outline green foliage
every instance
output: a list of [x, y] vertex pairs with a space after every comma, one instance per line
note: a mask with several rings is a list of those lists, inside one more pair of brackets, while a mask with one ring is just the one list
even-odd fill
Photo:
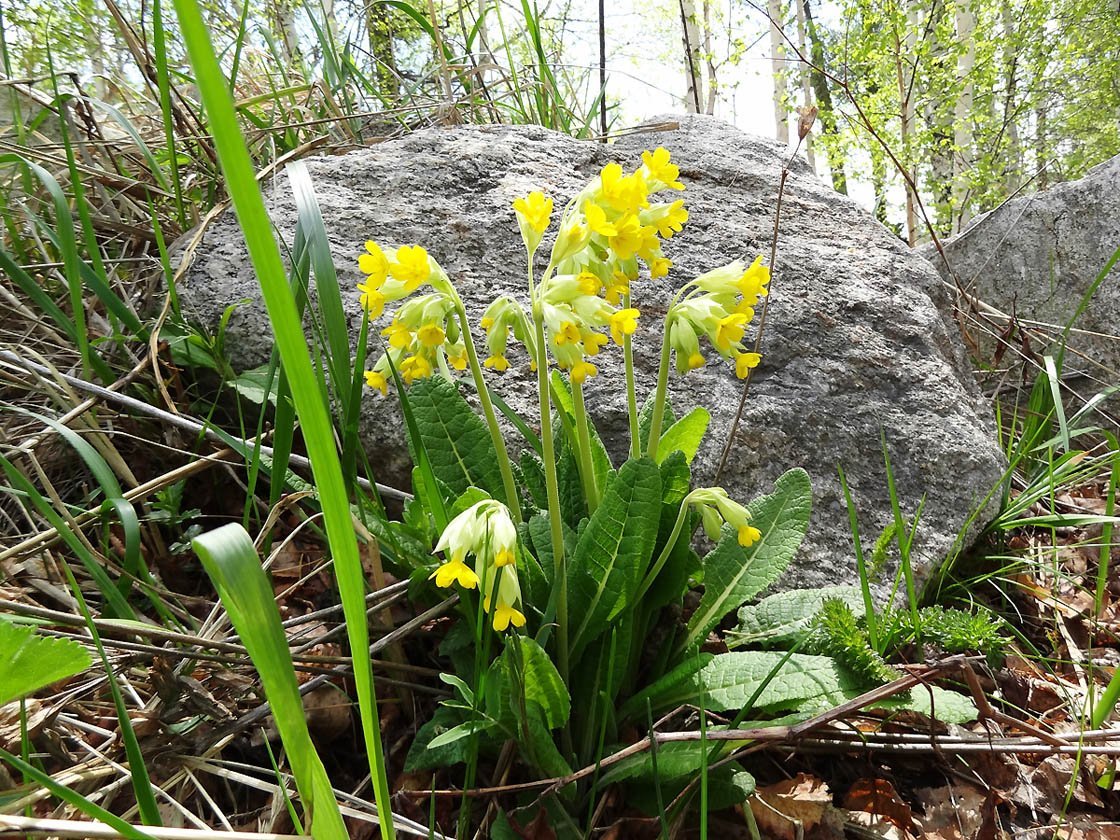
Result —
[[752, 521], [761, 532], [760, 539], [744, 551], [739, 545], [732, 529], [726, 528], [718, 546], [703, 559], [705, 589], [701, 602], [689, 623], [684, 642], [685, 646], [701, 640], [723, 617], [778, 580], [794, 556], [807, 530], [812, 500], [810, 481], [805, 470], [794, 469], [781, 476], [776, 483], [774, 493], [757, 499], [748, 506]]
[[829, 656], [870, 685], [884, 684], [897, 678], [898, 673], [887, 665], [880, 654], [872, 647], [868, 635], [860, 626], [851, 606], [843, 600], [829, 597], [823, 601], [809, 626], [805, 647], [808, 652]]
[[471, 409], [455, 385], [440, 377], [432, 377], [418, 383], [408, 391], [408, 397], [420, 436], [435, 475], [454, 494], [460, 494], [472, 486], [483, 489], [497, 498], [501, 498], [502, 485], [495, 454], [486, 426]]
[[30, 694], [52, 683], [81, 672], [91, 665], [91, 657], [78, 643], [70, 640], [50, 638], [36, 635], [33, 627], [22, 627], [0, 618], [0, 706], [19, 698]]
[[826, 601], [839, 601], [858, 614], [863, 612], [862, 592], [857, 587], [835, 586], [818, 589], [792, 590], [773, 594], [756, 604], [744, 606], [738, 613], [739, 624], [737, 629], [729, 633], [729, 640], [737, 645], [789, 646], [805, 637]]
[[976, 653], [982, 654], [995, 664], [1001, 660], [1011, 639], [1001, 632], [1004, 628], [1003, 620], [981, 608], [976, 613], [935, 605], [919, 609], [919, 625], [915, 627], [908, 612], [900, 612], [890, 617], [897, 622], [891, 646], [897, 647], [908, 642], [932, 646], [945, 654]]
[[310, 818], [310, 830], [316, 838], [345, 838], [347, 834], [330, 781], [311, 739], [287, 640], [276, 605], [271, 584], [263, 570], [253, 541], [240, 525], [229, 524], [195, 538], [193, 544], [258, 672], [288, 756], [305, 809]]

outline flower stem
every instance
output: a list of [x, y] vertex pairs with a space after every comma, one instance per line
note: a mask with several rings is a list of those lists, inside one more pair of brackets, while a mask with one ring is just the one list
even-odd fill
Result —
[[643, 580], [632, 600], [633, 603], [640, 603], [642, 598], [654, 582], [667, 561], [679, 537], [686, 520], [691, 501], [690, 496], [686, 496], [682, 501], [679, 512], [672, 531], [659, 556]]
[[477, 392], [494, 447], [506, 497], [506, 502], [514, 522], [519, 524], [522, 520], [517, 489], [508, 452], [483, 375], [474, 343], [471, 335], [466, 310], [461, 300], [456, 294], [454, 303], [457, 316], [460, 322], [460, 330]]
[[567, 595], [566, 569], [554, 440], [551, 416], [551, 395], [549, 379], [548, 357], [541, 304], [536, 300], [530, 259], [529, 284], [536, 349], [536, 358], [540, 412], [540, 433], [554, 566], [553, 584], [556, 592], [557, 662], [561, 678], [567, 683], [569, 673], [568, 650]]
[[[636, 393], [633, 347], [631, 335], [624, 335], [623, 345], [625, 373], [627, 392], [627, 399], [628, 415], [631, 439], [630, 457], [634, 459], [640, 458], [641, 448], [639, 422]], [[624, 297], [623, 304], [624, 309], [630, 307], [630, 296], [628, 292]]]
[[670, 356], [671, 349], [669, 340], [672, 312], [670, 309], [670, 314], [666, 316], [664, 327], [663, 343], [659, 366], [658, 376], [647, 448], [648, 457], [656, 459], [661, 433], [661, 429], [665, 407]]
[[593, 514], [599, 503], [599, 492], [597, 478], [591, 453], [591, 445], [589, 431], [589, 424], [584, 399], [582, 383], [571, 382], [578, 447], [580, 451], [580, 472], [589, 515]]

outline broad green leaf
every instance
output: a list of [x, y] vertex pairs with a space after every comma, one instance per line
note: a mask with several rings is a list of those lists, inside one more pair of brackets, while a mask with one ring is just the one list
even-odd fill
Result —
[[259, 675], [306, 811], [311, 817], [311, 834], [317, 838], [346, 838], [347, 833], [326, 771], [311, 739], [287, 640], [271, 586], [250, 536], [239, 524], [228, 524], [197, 537], [192, 543]]
[[631, 697], [620, 709], [620, 718], [640, 717], [645, 715], [647, 699], [655, 710], [666, 705], [661, 698], [682, 696], [682, 690], [686, 692], [691, 691], [695, 681], [695, 675], [700, 671], [715, 657], [711, 653], [701, 653], [689, 658], [655, 682]]
[[262, 404], [267, 400], [275, 406], [277, 398], [278, 377], [270, 375], [270, 363], [262, 366], [245, 371], [228, 382], [241, 396], [257, 404]]
[[689, 623], [684, 648], [702, 639], [726, 615], [776, 581], [786, 569], [801, 543], [807, 530], [812, 500], [809, 476], [803, 469], [793, 469], [778, 478], [773, 493], [755, 500], [748, 505], [753, 525], [762, 533], [759, 539], [745, 551], [739, 546], [733, 529], [725, 526], [724, 535], [716, 548], [703, 560], [705, 589], [700, 604]]
[[439, 769], [467, 761], [467, 740], [455, 740], [441, 748], [430, 746], [433, 740], [455, 727], [459, 719], [459, 712], [440, 705], [420, 728], [409, 747], [409, 754], [404, 757], [404, 773], [414, 773], [428, 769]]
[[[739, 711], [755, 695], [754, 708], [769, 710], [801, 709], [813, 712], [824, 711], [859, 696], [870, 688], [829, 657], [772, 651], [746, 651], [717, 655], [685, 682], [657, 697], [655, 709], [675, 706], [704, 692], [707, 708], [713, 711]], [[932, 687], [934, 708], [937, 718], [946, 722], [961, 723], [975, 719], [976, 710], [970, 699], [954, 692]], [[929, 689], [920, 686], [911, 691], [874, 704], [872, 708], [905, 709], [930, 714]]]
[[697, 452], [709, 425], [710, 413], [702, 407], [696, 407], [664, 431], [658, 445], [657, 462], [662, 463], [672, 453], [680, 450], [683, 454], [690, 465]]
[[579, 539], [569, 565], [568, 578], [568, 598], [572, 630], [570, 639], [573, 663], [581, 650], [605, 631], [608, 621], [625, 608], [648, 565], [656, 536], [661, 504], [660, 476], [656, 465], [648, 457], [624, 463]]
[[407, 392], [416, 423], [435, 476], [449, 487], [456, 497], [472, 485], [484, 489], [496, 499], [504, 499], [502, 483], [490, 435], [483, 421], [475, 414], [454, 384], [439, 376], [433, 376], [414, 384]]
[[81, 645], [71, 640], [36, 635], [32, 627], [18, 625], [0, 618], [0, 706], [36, 691], [54, 682], [81, 672], [90, 666], [91, 658]]
[[495, 726], [494, 721], [483, 719], [475, 719], [458, 725], [446, 730], [432, 738], [428, 745], [428, 750], [441, 750], [452, 745], [461, 743], [462, 739], [477, 733], [485, 732]]
[[503, 656], [505, 668], [512, 668], [517, 662], [521, 675], [521, 682], [526, 702], [539, 706], [548, 729], [556, 729], [567, 723], [571, 709], [569, 693], [550, 657], [538, 643], [526, 636], [515, 635], [510, 638]]
[[[517, 741], [524, 757], [544, 778], [566, 776], [572, 773], [572, 768], [557, 748], [548, 726], [543, 719], [544, 712], [537, 705], [530, 705], [528, 709], [528, 718], [523, 728], [519, 728]], [[576, 789], [572, 786], [568, 786], [567, 793], [561, 792], [562, 797], [573, 796]]]
[[[746, 741], [713, 741], [703, 744], [699, 741], [681, 741], [660, 744], [657, 749], [657, 773], [655, 778], [653, 770], [653, 758], [649, 750], [627, 758], [610, 767], [603, 773], [599, 783], [603, 786], [623, 781], [670, 782], [695, 778], [706, 764], [710, 764], [718, 755], [717, 751], [721, 748], [729, 750], [744, 745]], [[753, 793], [755, 786], [754, 778], [737, 764], [731, 763], [734, 778], [722, 780], [734, 784], [736, 796], [742, 797], [729, 804], [742, 802]], [[709, 732], [718, 730], [723, 727], [710, 727]], [[716, 780], [714, 772], [710, 783]]]
[[786, 645], [801, 637], [826, 600], [839, 599], [849, 606], [857, 617], [864, 615], [864, 604], [861, 591], [858, 587], [846, 586], [833, 586], [816, 589], [796, 590], [777, 593], [766, 598], [757, 604], [745, 606], [738, 612], [739, 626], [732, 634], [736, 645], [764, 642], [768, 645]]

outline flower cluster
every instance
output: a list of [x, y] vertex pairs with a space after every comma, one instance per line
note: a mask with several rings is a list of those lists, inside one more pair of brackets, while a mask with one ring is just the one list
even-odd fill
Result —
[[[391, 361], [406, 384], [432, 375], [434, 369], [449, 366], [462, 371], [467, 367], [466, 349], [460, 335], [458, 322], [453, 316], [455, 305], [454, 293], [446, 274], [420, 245], [397, 247], [390, 258], [373, 240], [366, 243], [366, 252], [359, 257], [359, 267], [367, 276], [365, 282], [358, 284], [361, 304], [373, 320], [383, 315], [386, 303], [409, 299], [399, 307], [388, 327], [380, 332], [390, 347], [364, 375], [368, 385], [386, 394]], [[424, 285], [431, 285], [433, 292], [415, 297], [411, 297]]]
[[[683, 190], [677, 166], [671, 163], [668, 150], [644, 151], [642, 165], [627, 175], [618, 163], [610, 163], [564, 210], [547, 270], [535, 292], [533, 305], [540, 308], [548, 354], [578, 384], [599, 371], [590, 360], [612, 337], [619, 345], [636, 330], [639, 311], [629, 306], [630, 283], [639, 276], [640, 262], [645, 264], [652, 278], [666, 276], [671, 264], [661, 251], [661, 242], [680, 232], [689, 215], [682, 202], [650, 202], [650, 197], [666, 190]], [[486, 365], [500, 371], [509, 367], [504, 352], [511, 333], [535, 354], [526, 316], [514, 302], [502, 297], [488, 309], [482, 321], [491, 355]], [[554, 202], [538, 191], [513, 202], [526, 250], [533, 255], [550, 224]]]
[[718, 542], [723, 522], [736, 529], [738, 542], [744, 549], [761, 539], [761, 532], [750, 524], [751, 516], [745, 507], [731, 499], [722, 487], [696, 489], [688, 495], [688, 501], [700, 512], [703, 527], [708, 538]]
[[767, 295], [771, 273], [758, 256], [749, 267], [738, 260], [701, 275], [684, 287], [667, 314], [666, 325], [668, 340], [673, 351], [677, 370], [682, 373], [704, 366], [706, 360], [700, 349], [699, 337], [706, 336], [714, 349], [724, 358], [735, 362], [737, 376], [742, 379], [760, 362], [760, 354], [746, 350], [742, 342], [747, 327], [753, 318], [759, 299]]
[[[482, 586], [484, 609], [491, 614], [494, 630], [501, 632], [511, 626], [522, 627], [527, 621], [521, 610], [521, 593], [516, 569], [517, 531], [507, 506], [493, 500], [484, 500], [473, 505], [454, 518], [446, 527], [435, 548], [436, 553], [442, 551], [450, 558], [430, 575], [438, 587], [449, 587], [456, 582], [465, 588], [472, 589]], [[473, 569], [465, 563], [468, 554], [474, 556]]]

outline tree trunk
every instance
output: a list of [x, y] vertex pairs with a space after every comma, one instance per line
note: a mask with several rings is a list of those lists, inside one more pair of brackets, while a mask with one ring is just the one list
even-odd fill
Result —
[[681, 17], [685, 65], [685, 71], [687, 86], [684, 105], [687, 113], [702, 113], [703, 89], [703, 61], [700, 51], [700, 38], [697, 28], [697, 16], [694, 0], [678, 0]]
[[714, 60], [714, 51], [712, 47], [711, 6], [710, 0], [703, 0], [703, 14], [704, 26], [703, 41], [708, 80], [708, 92], [705, 113], [709, 115], [714, 115], [718, 92], [717, 70]]
[[[794, 0], [797, 24], [798, 46], [801, 55], [806, 55], [808, 51], [807, 44], [805, 4]], [[801, 86], [803, 107], [807, 108], [814, 104], [811, 85], [809, 68], [804, 62], [799, 62], [798, 70]], [[811, 134], [804, 139], [807, 159], [811, 170], [816, 174], [815, 149], [815, 140]]]
[[957, 40], [962, 47], [957, 58], [956, 74], [958, 89], [954, 105], [954, 122], [952, 188], [952, 231], [957, 232], [963, 229], [971, 218], [970, 193], [968, 178], [974, 156], [972, 123], [973, 95], [972, 73], [976, 57], [974, 39], [977, 21], [969, 0], [961, 0], [954, 10], [954, 21]]
[[1004, 185], [1007, 195], [1013, 194], [1020, 188], [1022, 168], [1022, 147], [1016, 111], [1016, 98], [1018, 86], [1018, 51], [1014, 42], [1015, 22], [1011, 4], [1005, 0], [1001, 10], [1003, 34], [1005, 40], [1004, 71], [1005, 94], [1003, 119], [1007, 138], [1006, 163]]
[[380, 91], [387, 99], [396, 100], [400, 94], [400, 80], [399, 71], [395, 58], [393, 42], [393, 29], [388, 7], [383, 4], [371, 2], [366, 5], [366, 23], [371, 55], [375, 63], [375, 72]]
[[[912, 129], [915, 115], [912, 94], [913, 71], [907, 72], [903, 61], [904, 49], [909, 56], [913, 54], [912, 38], [909, 33], [914, 31], [914, 10], [912, 5], [908, 12], [908, 31], [905, 37], [905, 45], [897, 29], [894, 29], [894, 54], [896, 74], [899, 91], [900, 119], [900, 134], [902, 149], [902, 161], [909, 173], [912, 182], [916, 185], [917, 176], [912, 153]], [[916, 201], [913, 187], [908, 182], [905, 187], [906, 195], [906, 236], [908, 244], [912, 247], [916, 244], [917, 236]]]
[[810, 54], [813, 67], [809, 75], [819, 110], [818, 119], [821, 127], [820, 132], [827, 157], [833, 185], [837, 192], [846, 195], [847, 191], [844, 156], [839, 144], [839, 132], [830, 89], [823, 71], [826, 69], [826, 53], [815, 24], [809, 0], [803, 0], [803, 9], [811, 52]]
[[789, 112], [787, 102], [786, 77], [786, 52], [781, 27], [784, 21], [784, 0], [768, 0], [768, 11], [770, 19], [770, 35], [773, 84], [773, 96], [776, 137], [781, 143], [788, 145], [790, 138], [788, 120]]

